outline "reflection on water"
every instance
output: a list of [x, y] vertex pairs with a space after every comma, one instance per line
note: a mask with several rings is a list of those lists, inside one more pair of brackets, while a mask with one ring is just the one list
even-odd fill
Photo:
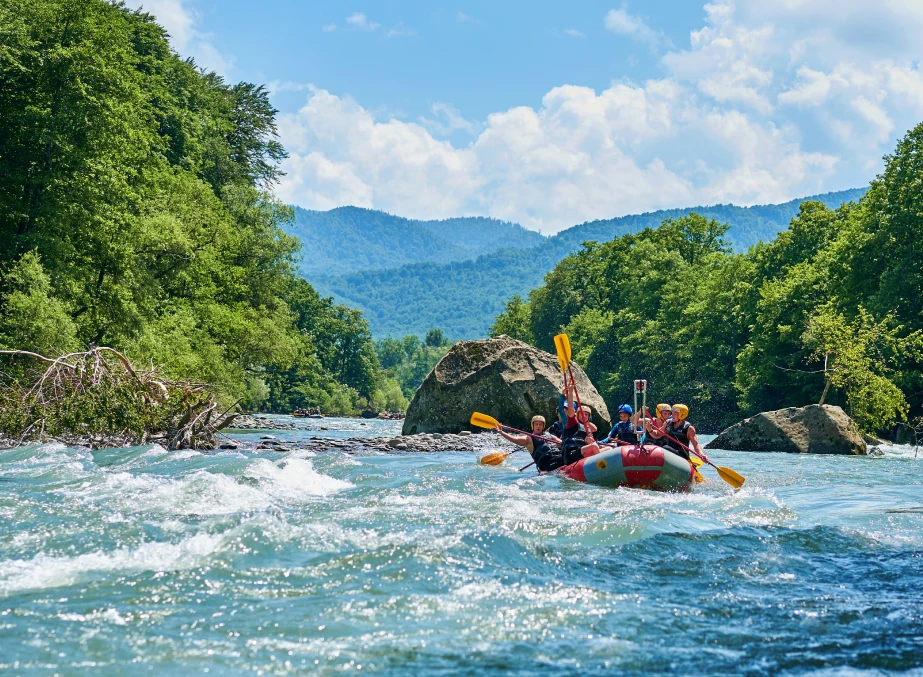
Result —
[[233, 435], [245, 443], [239, 451], [170, 453], [156, 446], [92, 452], [52, 444], [0, 452], [0, 672], [12, 674], [133, 674], [149, 668], [158, 674], [322, 674], [348, 672], [451, 674], [778, 673], [903, 672], [923, 668], [923, 463], [909, 447], [887, 447], [884, 458], [821, 457], [713, 452], [714, 460], [747, 476], [745, 488], [735, 493], [713, 473], [692, 495], [604, 489], [518, 470], [521, 454], [499, 467], [479, 466], [473, 454], [314, 453], [297, 447], [307, 436], [392, 436], [401, 423], [326, 418], [274, 436], [292, 443], [293, 452], [256, 452], [260, 432]]

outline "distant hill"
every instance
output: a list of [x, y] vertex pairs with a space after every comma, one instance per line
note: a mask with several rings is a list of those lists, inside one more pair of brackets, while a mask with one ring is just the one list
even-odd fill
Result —
[[472, 259], [480, 255], [506, 248], [530, 248], [543, 242], [546, 238], [540, 234], [513, 223], [482, 217], [453, 218], [441, 221], [423, 221], [406, 219], [379, 211], [353, 207], [342, 207], [327, 211], [310, 211], [296, 207], [294, 222], [285, 229], [302, 241], [302, 257], [299, 263], [300, 272], [309, 280], [318, 275], [342, 275], [360, 271], [391, 269], [414, 263], [444, 263]]
[[818, 200], [832, 208], [861, 198], [866, 189], [855, 189], [805, 198], [778, 205], [768, 205], [743, 208], [731, 205], [665, 210], [576, 225], [527, 249], [504, 249], [470, 259], [442, 264], [418, 263], [387, 270], [366, 270], [338, 276], [306, 276], [320, 291], [364, 312], [376, 337], [424, 334], [430, 327], [441, 327], [452, 340], [482, 337], [509, 297], [515, 294], [526, 296], [555, 264], [586, 241], [605, 241], [624, 234], [659, 225], [664, 219], [680, 217], [692, 211], [730, 224], [729, 238], [738, 252], [762, 240], [770, 240], [787, 227], [803, 200]]

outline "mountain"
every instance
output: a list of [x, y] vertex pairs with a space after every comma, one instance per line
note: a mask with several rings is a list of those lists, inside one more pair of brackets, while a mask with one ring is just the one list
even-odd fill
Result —
[[[312, 211], [295, 207], [295, 221], [285, 228], [288, 233], [297, 237], [302, 242], [302, 255], [298, 269], [309, 280], [321, 275], [342, 275], [360, 271], [391, 269], [414, 263], [444, 263], [472, 259], [480, 255], [506, 248], [528, 248], [541, 244], [546, 238], [517, 224], [484, 217], [466, 217], [435, 221], [410, 220], [379, 211], [353, 207], [342, 207], [327, 211]], [[331, 252], [343, 252], [334, 259]]]
[[515, 294], [525, 297], [562, 258], [579, 248], [583, 241], [605, 241], [624, 234], [659, 225], [664, 219], [680, 217], [692, 211], [731, 225], [728, 237], [738, 252], [762, 240], [770, 240], [787, 227], [803, 200], [818, 200], [832, 208], [861, 198], [866, 189], [855, 189], [794, 200], [783, 204], [746, 207], [723, 205], [665, 210], [579, 224], [526, 249], [504, 249], [464, 260], [438, 264], [422, 262], [384, 270], [364, 270], [335, 276], [321, 275], [307, 277], [321, 293], [334, 296], [337, 301], [362, 310], [376, 337], [416, 334], [422, 336], [429, 328], [440, 327], [452, 340], [482, 337], [509, 297]]

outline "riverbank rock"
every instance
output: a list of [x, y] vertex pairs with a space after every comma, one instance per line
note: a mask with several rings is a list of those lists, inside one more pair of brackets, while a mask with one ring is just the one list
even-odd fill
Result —
[[230, 429], [245, 430], [293, 430], [298, 429], [296, 425], [277, 421], [260, 415], [236, 414], [232, 422], [229, 426]]
[[788, 408], [759, 414], [734, 425], [727, 429], [706, 445], [706, 448], [743, 451], [805, 453], [852, 455], [865, 455], [867, 447], [855, 424], [840, 407], [827, 405], [810, 405], [802, 408]]
[[[523, 342], [504, 335], [497, 338], [457, 343], [428, 375], [414, 396], [407, 412], [403, 427], [403, 435], [423, 433], [458, 433], [464, 430], [471, 430], [470, 417], [476, 411], [489, 415], [512, 427], [528, 430], [531, 417], [536, 414], [544, 415], [549, 424], [557, 418], [558, 395], [564, 381], [556, 356], [539, 350]], [[602, 398], [582, 370], [574, 363], [573, 370], [582, 403], [592, 408], [594, 423], [606, 434], [611, 426], [610, 415]]]

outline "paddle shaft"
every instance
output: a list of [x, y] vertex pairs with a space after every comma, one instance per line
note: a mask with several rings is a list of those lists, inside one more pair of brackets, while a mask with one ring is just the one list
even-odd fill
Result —
[[717, 468], [705, 455], [698, 452], [683, 444], [668, 434], [664, 430], [660, 430], [663, 436], [674, 442], [691, 454], [693, 454], [699, 458], [704, 462], [713, 467]]

